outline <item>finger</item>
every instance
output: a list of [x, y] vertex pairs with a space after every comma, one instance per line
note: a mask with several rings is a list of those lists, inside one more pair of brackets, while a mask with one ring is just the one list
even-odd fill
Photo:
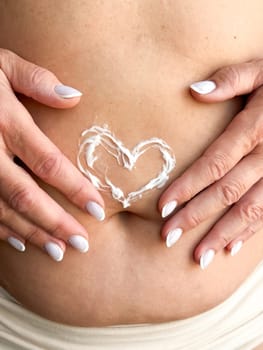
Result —
[[[33, 122], [27, 110], [19, 103], [14, 98], [12, 106], [9, 107], [8, 116], [0, 122], [0, 131], [2, 131], [4, 142], [7, 147], [11, 152], [19, 157], [32, 171], [36, 175], [45, 182], [56, 188], [61, 192], [72, 202], [83, 210], [87, 211], [97, 219], [101, 221], [105, 218], [104, 208], [104, 201], [99, 193], [87, 178], [84, 177], [77, 169]], [[13, 123], [13, 119], [10, 115], [16, 115], [16, 123]], [[1, 104], [1, 96], [0, 98], [0, 106]]]
[[[8, 205], [17, 212], [21, 214], [37, 226], [42, 228], [46, 232], [59, 239], [69, 242], [73, 245], [76, 243], [76, 236], [81, 236], [83, 241], [88, 241], [88, 235], [84, 227], [80, 223], [67, 213], [37, 185], [25, 171], [10, 161], [10, 159], [6, 156], [1, 158], [1, 166], [5, 169], [5, 173], [0, 172], [0, 192], [2, 197]], [[2, 208], [2, 222], [4, 216], [8, 216], [8, 209], [6, 214]], [[7, 218], [6, 223], [11, 221]]]
[[[263, 219], [263, 180], [261, 180], [251, 188], [223, 217], [220, 221], [218, 221], [212, 229], [202, 240], [196, 248], [194, 255], [197, 262], [204, 260], [207, 253], [212, 251], [215, 253], [224, 248], [252, 223], [259, 221]], [[212, 253], [208, 254], [212, 256]]]
[[[34, 233], [27, 241], [39, 247], [44, 252], [49, 255], [52, 259], [58, 262], [62, 260], [64, 255], [65, 246], [62, 242], [57, 240], [54, 238], [52, 239], [46, 234], [40, 230], [34, 232]], [[26, 249], [26, 240], [21, 236], [13, 231], [10, 227], [0, 224], [0, 233], [1, 239], [4, 239], [10, 246], [23, 253]]]
[[0, 239], [5, 241], [11, 246], [17, 250], [21, 252], [23, 252], [26, 250], [25, 241], [24, 239], [20, 237], [17, 233], [13, 232], [11, 229], [0, 223]]
[[20, 251], [25, 251], [27, 242], [30, 242], [44, 251], [52, 258], [57, 261], [62, 261], [65, 250], [65, 243], [62, 241], [50, 236], [48, 233], [44, 232], [41, 228], [36, 226], [22, 217], [9, 207], [8, 207], [6, 203], [0, 199], [1, 216], [0, 219], [1, 220], [0, 229], [4, 233], [4, 237], [11, 246]]
[[170, 237], [173, 237], [173, 231], [180, 228], [183, 232], [188, 231], [199, 225], [214, 214], [219, 212], [237, 202], [254, 184], [258, 182], [262, 173], [260, 165], [259, 167], [260, 160], [257, 155], [251, 154], [245, 158], [225, 176], [207, 189], [202, 192], [185, 205], [186, 206], [177, 213], [169, 220], [165, 223], [162, 233], [163, 238], [166, 239], [167, 245], [169, 248], [175, 241]]
[[[60, 261], [63, 259], [64, 253], [66, 249], [65, 242], [56, 238], [51, 236], [40, 228], [28, 221], [6, 205], [7, 204], [0, 199], [1, 217], [1, 226], [4, 226], [8, 234], [6, 234], [7, 240], [13, 247], [21, 251], [25, 251], [25, 244], [28, 242], [38, 247], [46, 253], [52, 258], [56, 261]], [[88, 241], [84, 237], [76, 235], [72, 235], [69, 239], [67, 243], [71, 245], [74, 248], [83, 253], [87, 252], [89, 248]]]
[[13, 89], [16, 91], [34, 99], [39, 102], [55, 108], [69, 108], [75, 106], [79, 101], [82, 94], [81, 92], [71, 87], [63, 85], [56, 77], [53, 73], [45, 69], [27, 61], [10, 51], [5, 49], [0, 49], [0, 68], [5, 74]]
[[261, 220], [259, 220], [251, 224], [233, 240], [226, 246], [226, 249], [230, 252], [231, 256], [233, 256], [237, 254], [240, 250], [242, 247], [244, 242], [246, 241], [251, 237], [263, 227], [263, 221]]
[[247, 110], [242, 110], [229, 125], [223, 134], [206, 150], [204, 154], [189, 167], [180, 177], [175, 180], [161, 196], [159, 202], [159, 209], [164, 217], [172, 212], [165, 209], [172, 203], [179, 205], [189, 200], [202, 190], [221, 178], [235, 166], [242, 158], [253, 150], [258, 153], [262, 153], [263, 147], [260, 143], [263, 139], [263, 113], [259, 113], [250, 115]]
[[249, 94], [263, 84], [263, 60], [261, 59], [244, 63], [231, 65], [220, 69], [206, 80], [193, 83], [190, 87], [192, 96], [199, 101], [211, 103], [227, 100], [239, 95]]

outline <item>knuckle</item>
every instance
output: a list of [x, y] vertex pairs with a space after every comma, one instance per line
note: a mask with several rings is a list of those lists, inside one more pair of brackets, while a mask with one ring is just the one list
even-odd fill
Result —
[[26, 240], [24, 241], [33, 242], [31, 243], [36, 243], [37, 237], [39, 237], [40, 233], [40, 229], [36, 228], [38, 227], [33, 227], [28, 231], [30, 232], [27, 232], [23, 238]]
[[32, 170], [37, 175], [42, 179], [45, 180], [49, 180], [47, 179], [53, 178], [60, 175], [61, 170], [62, 166], [62, 154], [59, 152], [53, 152], [44, 155], [38, 159], [37, 163], [35, 165]]
[[73, 202], [77, 200], [85, 190], [84, 184], [80, 183], [82, 184], [77, 185], [77, 187], [73, 189], [69, 190], [68, 195], [68, 196]]
[[[52, 81], [54, 79], [52, 73], [47, 70], [47, 69], [34, 65], [30, 76], [30, 82], [31, 82], [27, 89], [26, 93], [27, 95], [32, 97], [37, 98], [41, 95], [43, 84], [44, 83], [52, 77]], [[49, 91], [45, 93], [50, 93], [51, 95], [51, 90], [47, 90]]]
[[54, 237], [61, 239], [63, 239], [63, 232], [66, 230], [63, 230], [63, 223], [58, 220], [54, 223], [53, 223], [52, 227], [49, 228], [48, 232]]
[[262, 85], [263, 79], [263, 60], [261, 59], [257, 59], [252, 62], [253, 66], [255, 64], [257, 68], [256, 67], [256, 72], [253, 71], [254, 75], [253, 73], [252, 82], [253, 80], [252, 90], [254, 90], [260, 86]]
[[39, 87], [42, 83], [44, 81], [50, 77], [50, 72], [44, 68], [40, 67], [35, 65], [33, 69], [32, 70], [31, 75], [30, 79], [31, 77], [32, 88], [35, 93], [38, 93]]
[[14, 106], [13, 101], [10, 100], [8, 96], [7, 96], [1, 92], [0, 103], [0, 129], [1, 133], [10, 133], [13, 127], [15, 127], [15, 121], [13, 117], [11, 116], [15, 114], [14, 111]]
[[219, 189], [218, 189], [220, 197], [221, 197], [221, 201], [225, 207], [232, 205], [232, 204], [237, 202], [241, 197], [244, 191], [244, 185], [238, 182], [233, 182], [229, 183], [225, 183], [219, 186]]
[[14, 125], [14, 124], [11, 120], [7, 120], [2, 128], [3, 137], [7, 147], [12, 150], [15, 146], [16, 149], [22, 149], [24, 148], [23, 139], [21, 132], [21, 129], [19, 129], [19, 125]]
[[10, 83], [5, 73], [1, 68], [1, 65], [0, 68], [0, 79], [1, 97], [1, 104], [3, 105], [7, 102], [8, 104], [8, 99], [6, 98], [6, 94], [9, 94], [10, 96], [10, 91], [12, 91], [12, 88]]
[[17, 109], [17, 105], [13, 98], [8, 98], [10, 97], [0, 92], [0, 131], [4, 138], [10, 139], [10, 143], [14, 144], [20, 140], [22, 131], [20, 120], [16, 117], [19, 113]]
[[4, 216], [5, 218], [6, 212], [6, 207], [0, 200], [0, 221], [3, 220]]
[[44, 224], [46, 225], [42, 227], [41, 232], [44, 232], [50, 236], [55, 237], [59, 239], [65, 240], [65, 237], [67, 237], [68, 227], [67, 229], [66, 223], [67, 215], [61, 207], [60, 209], [56, 210], [52, 210], [52, 215], [51, 215], [49, 220]]
[[226, 154], [222, 153], [217, 153], [212, 156], [213, 155], [206, 155], [204, 159], [209, 173], [209, 175], [213, 180], [217, 180], [223, 177], [229, 169], [228, 161], [228, 157]]
[[261, 107], [260, 110], [257, 111], [257, 117], [254, 122], [253, 137], [253, 141], [254, 141], [252, 145], [254, 146], [253, 148], [258, 144], [263, 141], [263, 112]]
[[246, 233], [249, 237], [254, 235], [256, 232], [256, 228], [254, 226], [250, 226], [246, 229]]
[[218, 235], [218, 240], [219, 244], [221, 247], [225, 247], [230, 243], [233, 238], [226, 234], [226, 233], [222, 233]]
[[242, 138], [240, 138], [240, 144], [241, 144], [243, 148], [245, 153], [249, 152], [250, 151], [256, 147], [262, 138], [263, 130], [263, 124], [262, 122], [263, 116], [261, 108], [257, 111], [254, 109], [253, 113], [254, 111], [256, 118], [251, 119], [251, 116], [250, 111], [245, 109], [240, 112], [239, 111], [239, 116], [238, 120], [240, 129], [240, 133], [242, 133]]
[[23, 213], [27, 212], [34, 206], [35, 202], [33, 194], [30, 190], [29, 188], [25, 188], [25, 187], [20, 186], [16, 188], [10, 196], [8, 204], [15, 210], [21, 213]]
[[235, 93], [235, 92], [240, 83], [240, 73], [238, 69], [234, 66], [228, 66], [219, 71], [217, 79], [225, 83], [227, 83], [233, 92], [234, 95]]
[[2, 104], [1, 102], [1, 106], [0, 115], [1, 115], [0, 122], [0, 129], [2, 132], [6, 130], [8, 128], [9, 122], [10, 110], [8, 105], [6, 104]]
[[263, 216], [263, 207], [259, 205], [254, 203], [248, 202], [249, 203], [244, 203], [240, 206], [239, 211], [240, 216], [242, 221], [247, 222], [245, 223], [251, 222], [255, 222], [259, 220], [262, 220]]
[[253, 81], [252, 87], [252, 91], [253, 91], [259, 87], [261, 84], [262, 86], [263, 78], [263, 71], [261, 68], [258, 73], [257, 71], [257, 74]]
[[1, 58], [6, 54], [8, 53], [8, 50], [3, 48], [0, 48], [0, 56]]
[[12, 51], [9, 50], [4, 48], [0, 48], [0, 68], [4, 68], [3, 67], [5, 64], [7, 62], [13, 59], [14, 59], [15, 55]]
[[258, 172], [259, 172], [261, 179], [263, 176], [263, 143], [262, 143], [255, 148], [251, 154], [253, 154], [255, 160], [256, 160], [258, 168]]
[[192, 211], [187, 215], [186, 216], [186, 220], [191, 228], [194, 227], [198, 226], [202, 223], [203, 219], [202, 215], [198, 212], [196, 211], [192, 212]]
[[189, 186], [181, 186], [178, 190], [179, 197], [184, 199], [184, 201], [188, 201], [189, 200], [194, 196], [194, 192], [193, 187], [192, 187], [188, 185]]
[[4, 73], [4, 74], [7, 79], [8, 76], [8, 80], [12, 80], [13, 78], [17, 76], [18, 64], [20, 59], [21, 59], [18, 55], [11, 51], [10, 50], [1, 48], [0, 51], [0, 67]]

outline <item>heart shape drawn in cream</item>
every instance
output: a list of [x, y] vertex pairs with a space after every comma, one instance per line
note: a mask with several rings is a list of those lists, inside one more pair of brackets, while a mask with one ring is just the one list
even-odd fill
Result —
[[[173, 152], [166, 142], [161, 139], [155, 137], [141, 142], [134, 147], [131, 151], [125, 147], [122, 142], [115, 137], [110, 131], [107, 126], [102, 127], [96, 126], [92, 126], [91, 128], [87, 129], [82, 132], [79, 144], [79, 150], [77, 160], [78, 166], [82, 173], [89, 178], [93, 185], [98, 189], [104, 191], [110, 191], [114, 199], [122, 203], [123, 207], [126, 208], [130, 206], [132, 202], [142, 198], [142, 195], [146, 192], [164, 186], [169, 178], [169, 173], [174, 169], [176, 162]], [[148, 150], [152, 148], [158, 149], [163, 159], [162, 168], [157, 176], [152, 178], [140, 188], [125, 195], [122, 189], [112, 183], [112, 182], [108, 177], [104, 175], [104, 184], [95, 173], [94, 166], [95, 162], [99, 160], [96, 150], [100, 145], [111, 155], [117, 160], [118, 164], [126, 169], [131, 171], [134, 167], [138, 158]]]

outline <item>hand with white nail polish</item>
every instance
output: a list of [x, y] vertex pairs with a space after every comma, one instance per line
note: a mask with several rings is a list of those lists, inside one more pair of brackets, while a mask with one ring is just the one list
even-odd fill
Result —
[[89, 251], [88, 236], [85, 228], [41, 189], [29, 174], [30, 172], [65, 195], [73, 204], [100, 221], [105, 218], [103, 199], [97, 190], [43, 133], [34, 122], [29, 113], [16, 97], [15, 93], [20, 93], [50, 107], [64, 109], [72, 108], [79, 103], [82, 93], [74, 88], [63, 84], [49, 71], [25, 60], [8, 50], [0, 49], [0, 158], [1, 162], [0, 185], [0, 239], [5, 241], [19, 252], [26, 252], [26, 242], [36, 245], [56, 261], [61, 261], [66, 248], [66, 244], [83, 253]]
[[[193, 83], [190, 87], [191, 94], [197, 100], [203, 103], [216, 103], [227, 100], [237, 96], [250, 94], [247, 102], [242, 110], [235, 116], [226, 129], [209, 147], [200, 158], [193, 163], [189, 168], [168, 187], [161, 197], [159, 203], [159, 209], [163, 218], [169, 217], [162, 230], [162, 236], [166, 241], [167, 247], [171, 247], [181, 236], [205, 221], [211, 216], [221, 212], [225, 213], [199, 243], [195, 249], [194, 256], [196, 262], [204, 269], [211, 263], [216, 253], [225, 248], [231, 256], [235, 256], [240, 250], [247, 239], [248, 239], [263, 227], [263, 76], [263, 60], [255, 60], [246, 63], [229, 66], [221, 69], [206, 80]], [[186, 205], [174, 214], [177, 205]]]

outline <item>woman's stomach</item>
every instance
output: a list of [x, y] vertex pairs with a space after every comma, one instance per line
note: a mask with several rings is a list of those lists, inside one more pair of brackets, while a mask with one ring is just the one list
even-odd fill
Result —
[[[80, 221], [88, 230], [90, 242], [90, 251], [83, 255], [68, 247], [62, 262], [54, 262], [40, 250], [29, 244], [24, 254], [14, 251], [2, 241], [0, 245], [0, 282], [24, 306], [44, 317], [58, 322], [82, 326], [96, 326], [135, 323], [163, 322], [188, 317], [209, 309], [227, 298], [242, 282], [262, 259], [263, 235], [258, 233], [246, 243], [239, 254], [233, 257], [223, 251], [218, 253], [212, 265], [203, 272], [193, 260], [193, 252], [196, 245], [223, 213], [218, 213], [198, 227], [184, 234], [173, 248], [168, 249], [159, 236], [163, 221], [157, 209], [158, 199], [164, 189], [192, 163], [224, 129], [242, 106], [242, 101], [238, 99], [224, 103], [207, 105], [195, 102], [189, 94], [188, 87], [193, 81], [204, 79], [215, 70], [226, 64], [243, 61], [262, 54], [255, 38], [260, 37], [256, 11], [250, 17], [254, 17], [253, 28], [257, 35], [245, 36], [243, 22], [235, 21], [235, 34], [241, 42], [237, 43], [230, 34], [233, 26], [233, 17], [227, 17], [230, 9], [210, 9], [212, 22], [200, 20], [199, 37], [194, 29], [196, 8], [186, 12], [176, 1], [178, 18], [172, 19], [173, 12], [151, 6], [130, 4], [122, 2], [115, 8], [102, 2], [87, 2], [81, 5], [60, 9], [60, 21], [49, 22], [58, 9], [48, 2], [49, 6], [29, 2], [19, 10], [20, 16], [16, 16], [17, 4], [6, 5], [1, 29], [9, 30], [9, 37], [0, 37], [0, 46], [13, 50], [24, 57], [50, 69], [64, 82], [81, 90], [84, 94], [78, 107], [72, 110], [60, 111], [45, 107], [26, 99], [21, 99], [40, 128], [68, 157], [77, 166], [81, 135], [86, 130], [96, 126], [110, 130], [130, 152], [137, 145], [154, 137], [165, 142], [171, 149], [176, 159], [176, 166], [169, 174], [169, 179], [161, 189], [151, 189], [138, 197], [126, 207], [112, 195], [108, 188], [102, 192], [106, 208], [106, 220], [100, 224], [75, 207], [54, 189], [36, 179], [43, 188], [67, 211]], [[158, 147], [142, 154], [130, 172], [118, 163], [106, 147], [99, 149], [96, 160], [96, 169], [86, 168], [103, 181], [107, 178], [127, 196], [149, 182], [162, 170], [163, 162]], [[220, 39], [210, 25], [214, 22], [213, 15], [223, 23]], [[189, 27], [195, 44], [190, 52]], [[69, 30], [75, 34], [76, 40], [68, 40]], [[63, 26], [68, 20], [73, 20], [69, 29]], [[26, 31], [30, 22], [35, 30], [31, 32]], [[246, 9], [239, 15], [248, 18]], [[117, 12], [118, 16], [113, 18], [110, 14]], [[44, 32], [46, 40], [39, 40]], [[186, 23], [191, 18], [191, 29]], [[16, 23], [11, 29], [8, 23]], [[47, 50], [52, 43], [52, 50]]]
[[[99, 225], [89, 222], [85, 214], [74, 215], [87, 227], [90, 239], [90, 251], [84, 255], [68, 247], [62, 262], [55, 262], [37, 248], [28, 245], [25, 253], [17, 253], [4, 243], [0, 244], [1, 268], [1, 282], [6, 290], [28, 309], [48, 319], [62, 323], [80, 326], [94, 326], [164, 322], [189, 317], [211, 308], [226, 299], [242, 282], [262, 259], [263, 240], [261, 231], [248, 241], [237, 256], [231, 257], [229, 253], [219, 252], [210, 267], [204, 271], [193, 261], [193, 251], [195, 246], [211, 226], [215, 219], [213, 218], [197, 229], [185, 233], [173, 248], [168, 249], [160, 239], [160, 223], [137, 215], [128, 213], [115, 215]], [[65, 205], [66, 210], [72, 211]]]
[[[213, 263], [204, 271], [193, 261], [193, 252], [196, 245], [223, 213], [218, 213], [198, 227], [189, 232], [185, 232], [176, 245], [168, 249], [160, 236], [163, 221], [157, 209], [158, 199], [162, 192], [207, 146], [223, 129], [240, 106], [237, 101], [215, 106], [195, 106], [191, 101], [185, 102], [185, 109], [177, 109], [175, 115], [179, 117], [169, 121], [169, 128], [164, 125], [167, 121], [164, 113], [154, 117], [149, 127], [145, 121], [149, 114], [142, 115], [142, 121], [130, 122], [128, 117], [126, 123], [123, 114], [99, 113], [104, 117], [89, 118], [95, 114], [84, 100], [75, 111], [59, 112], [26, 102], [27, 106], [44, 132], [61, 148], [76, 166], [79, 149], [79, 141], [82, 131], [92, 127], [107, 124], [109, 129], [129, 150], [142, 141], [155, 137], [164, 140], [173, 151], [177, 162], [164, 188], [149, 190], [125, 208], [122, 203], [113, 198], [110, 189], [101, 192], [105, 201], [106, 215], [105, 221], [100, 223], [74, 206], [54, 189], [44, 184], [38, 179], [39, 184], [67, 211], [83, 224], [89, 234], [90, 248], [86, 254], [81, 254], [68, 247], [62, 262], [54, 262], [43, 252], [33, 246], [28, 245], [25, 253], [18, 253], [4, 243], [0, 243], [0, 254], [1, 260], [0, 275], [3, 286], [20, 302], [27, 308], [47, 318], [58, 322], [81, 326], [98, 326], [119, 324], [161, 322], [185, 318], [209, 309], [227, 298], [240, 284], [262, 259], [263, 243], [263, 236], [259, 233], [248, 241], [237, 256], [233, 257], [223, 251], [218, 253]], [[138, 165], [129, 172], [103, 149], [99, 149], [97, 155], [96, 165], [100, 172], [87, 168], [104, 181], [106, 176], [126, 194], [138, 189], [152, 178], [162, 165], [162, 158], [157, 150], [146, 152], [138, 160]], [[190, 112], [189, 120], [203, 120], [196, 127], [190, 128], [181, 116], [187, 108]], [[175, 99], [175, 106], [180, 105], [182, 99]], [[207, 116], [212, 114], [213, 118]]]

